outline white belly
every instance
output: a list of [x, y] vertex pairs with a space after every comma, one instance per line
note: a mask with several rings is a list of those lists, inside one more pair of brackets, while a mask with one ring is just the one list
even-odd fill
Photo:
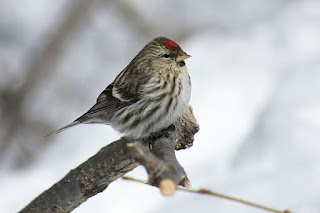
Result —
[[[112, 120], [114, 121], [111, 125], [118, 131], [123, 132], [126, 136], [134, 138], [143, 138], [149, 136], [151, 133], [158, 132], [174, 123], [183, 113], [189, 103], [191, 92], [191, 88], [190, 79], [187, 71], [186, 70], [176, 77], [175, 78], [175, 84], [167, 84], [166, 91], [167, 95], [163, 97], [164, 92], [163, 89], [155, 90], [157, 84], [151, 84], [145, 88], [145, 97], [133, 104], [121, 110], [121, 112], [115, 114]], [[160, 79], [152, 79], [157, 83]], [[126, 122], [122, 122], [125, 117]], [[140, 123], [136, 121], [140, 119]]]

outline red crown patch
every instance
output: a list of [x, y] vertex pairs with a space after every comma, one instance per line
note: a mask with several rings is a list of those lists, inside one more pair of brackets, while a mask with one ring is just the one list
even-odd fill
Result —
[[173, 41], [169, 39], [166, 39], [165, 42], [165, 48], [170, 49], [168, 50], [172, 50], [180, 45], [178, 45], [178, 44]]

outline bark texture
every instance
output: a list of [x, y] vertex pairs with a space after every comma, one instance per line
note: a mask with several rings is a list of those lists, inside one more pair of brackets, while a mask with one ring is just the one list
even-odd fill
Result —
[[172, 194], [178, 184], [185, 186], [189, 184], [185, 171], [178, 162], [175, 155], [175, 149], [182, 149], [192, 146], [194, 135], [199, 129], [199, 128], [190, 106], [185, 111], [183, 116], [170, 128], [161, 132], [157, 136], [144, 141], [130, 141], [124, 137], [102, 148], [98, 153], [76, 168], [72, 170], [63, 178], [57, 183], [41, 194], [23, 209], [19, 212], [27, 213], [32, 212], [70, 212], [89, 198], [106, 189], [109, 184], [120, 177], [121, 177], [141, 164], [145, 167], [148, 173], [150, 183], [160, 187], [161, 192], [165, 194]]

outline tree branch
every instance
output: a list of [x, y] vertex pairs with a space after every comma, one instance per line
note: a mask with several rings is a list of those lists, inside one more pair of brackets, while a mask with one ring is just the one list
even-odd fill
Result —
[[128, 146], [132, 153], [132, 158], [145, 167], [149, 175], [149, 183], [156, 186], [159, 186], [161, 192], [165, 195], [171, 195], [175, 192], [177, 185], [190, 186], [189, 181], [185, 172], [181, 165], [178, 162], [175, 155], [175, 150], [174, 148], [176, 135], [175, 132], [175, 128], [173, 125], [173, 128], [169, 128], [162, 132], [161, 136], [157, 138], [149, 144], [149, 147], [142, 143], [138, 141], [132, 143], [128, 143]]
[[[79, 166], [75, 169], [70, 171], [64, 178], [36, 198], [21, 211], [22, 213], [37, 212], [70, 212], [90, 197], [106, 189], [110, 183], [137, 167], [141, 163], [145, 166], [149, 174], [149, 179], [153, 184], [158, 186], [162, 180], [169, 179], [176, 185], [178, 184], [185, 185], [188, 183], [185, 173], [183, 169], [176, 159], [174, 152], [174, 147], [183, 147], [185, 143], [181, 138], [189, 138], [188, 145], [192, 145], [189, 139], [193, 139], [193, 135], [200, 129], [193, 115], [191, 107], [189, 107], [184, 111], [184, 116], [175, 123], [175, 129], [168, 129], [161, 133], [156, 139], [152, 138], [146, 141], [141, 141], [133, 143], [124, 137], [104, 147], [95, 155]], [[189, 128], [189, 130], [181, 131], [182, 127]], [[165, 180], [164, 184], [166, 189], [168, 185]], [[140, 155], [147, 152], [147, 156]], [[157, 165], [160, 161], [164, 165]], [[147, 162], [152, 164], [147, 166]], [[152, 147], [151, 151], [148, 147]], [[142, 153], [138, 153], [142, 150]]]
[[[200, 194], [204, 195], [208, 195], [226, 199], [232, 201], [233, 201], [244, 204], [250, 206], [258, 208], [262, 210], [268, 211], [274, 213], [291, 213], [291, 211], [287, 210], [281, 211], [283, 210], [279, 210], [263, 205], [252, 202], [242, 199], [227, 195], [220, 193], [215, 192], [211, 190], [202, 188], [197, 190], [195, 189], [185, 188], [181, 187], [177, 187], [177, 190]], [[145, 184], [150, 184], [150, 183], [134, 178], [126, 176], [125, 176], [121, 178], [123, 179]]]

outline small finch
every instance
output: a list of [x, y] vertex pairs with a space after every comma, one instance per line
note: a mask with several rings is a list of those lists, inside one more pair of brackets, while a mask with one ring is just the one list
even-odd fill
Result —
[[95, 105], [80, 117], [68, 125], [57, 130], [48, 135], [55, 134], [81, 123], [89, 124], [92, 123], [98, 123], [111, 125], [116, 130], [122, 133], [127, 137], [135, 139], [147, 137], [166, 128], [172, 124], [182, 115], [190, 100], [191, 88], [190, 78], [184, 60], [191, 57], [183, 51], [177, 43], [165, 37], [157, 37], [146, 45], [130, 63], [102, 93], [98, 97]]

